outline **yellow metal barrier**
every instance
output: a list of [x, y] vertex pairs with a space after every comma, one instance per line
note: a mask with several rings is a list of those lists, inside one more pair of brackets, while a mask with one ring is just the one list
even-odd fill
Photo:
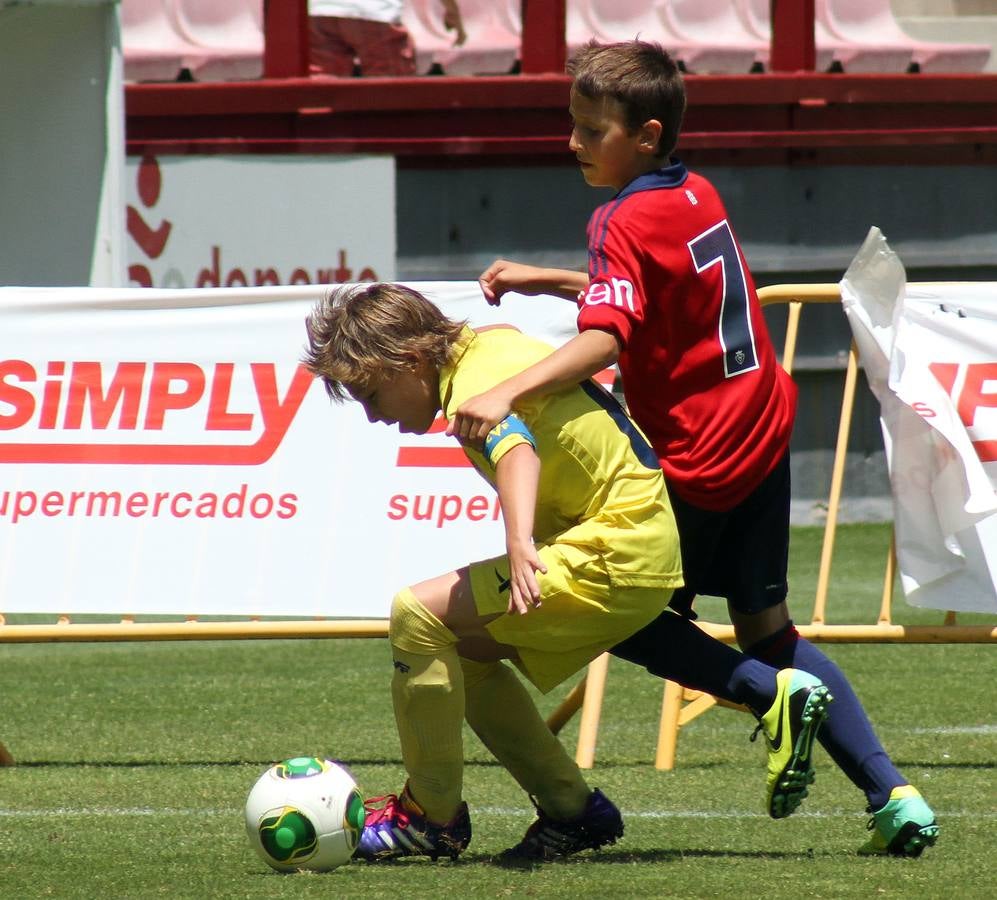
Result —
[[388, 624], [387, 619], [365, 620], [265, 620], [203, 621], [194, 617], [174, 622], [137, 622], [127, 616], [118, 622], [94, 623], [75, 623], [63, 615], [56, 624], [6, 624], [0, 615], [0, 643], [41, 643], [64, 642], [217, 640], [334, 638], [387, 638]]
[[[811, 641], [825, 643], [997, 643], [997, 625], [959, 625], [953, 612], [945, 613], [943, 623], [937, 626], [900, 626], [892, 623], [891, 610], [896, 569], [895, 547], [892, 540], [885, 567], [881, 606], [876, 625], [828, 625], [825, 616], [832, 558], [842, 492], [847, 448], [858, 380], [858, 357], [854, 341], [849, 350], [815, 597], [810, 624], [796, 626], [801, 635]], [[583, 769], [593, 766], [601, 707], [610, 656], [605, 654], [590, 665], [586, 675], [547, 720], [556, 734], [581, 706], [582, 718], [575, 759]], [[687, 690], [673, 682], [666, 680], [654, 767], [669, 770], [675, 766], [679, 729], [715, 705], [744, 709], [701, 692]], [[765, 287], [758, 292], [762, 305], [787, 304], [788, 310], [782, 365], [792, 375], [803, 305], [814, 303], [841, 303], [838, 284], [800, 284]], [[700, 628], [723, 642], [736, 643], [732, 625], [697, 621]]]

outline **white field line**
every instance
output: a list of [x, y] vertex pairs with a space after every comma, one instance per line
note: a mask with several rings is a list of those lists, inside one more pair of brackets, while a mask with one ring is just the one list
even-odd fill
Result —
[[903, 733], [914, 734], [963, 735], [984, 735], [997, 734], [997, 724], [982, 724], [984, 725], [966, 726], [915, 727], [903, 729]]
[[[211, 808], [90, 807], [86, 808], [57, 808], [26, 810], [0, 809], [0, 818], [20, 819], [123, 817], [210, 817], [242, 818], [243, 810], [235, 808]], [[770, 818], [766, 813], [741, 810], [672, 810], [630, 811], [623, 809], [625, 819], [722, 819], [741, 820]], [[494, 818], [518, 818], [533, 815], [533, 808], [480, 807], [473, 810], [474, 814]], [[939, 814], [943, 819], [962, 818], [997, 819], [997, 810], [982, 811], [962, 810], [942, 810]], [[855, 809], [810, 812], [802, 811], [795, 814], [793, 818], [826, 819], [858, 815]]]

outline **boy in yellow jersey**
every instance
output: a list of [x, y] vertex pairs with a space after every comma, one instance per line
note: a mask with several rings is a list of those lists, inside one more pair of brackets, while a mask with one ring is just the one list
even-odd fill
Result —
[[[509, 659], [539, 690], [547, 692], [606, 650], [659, 616], [682, 581], [678, 537], [662, 474], [649, 444], [612, 396], [592, 381], [534, 398], [521, 404], [489, 433], [481, 446], [464, 446], [468, 458], [498, 492], [505, 528], [506, 552], [401, 590], [392, 602], [389, 631], [393, 660], [392, 697], [408, 781], [401, 794], [371, 800], [357, 855], [371, 861], [406, 855], [458, 856], [471, 840], [470, 818], [462, 796], [462, 723], [464, 719], [534, 800], [539, 816], [520, 843], [503, 854], [505, 860], [545, 860], [614, 842], [624, 832], [619, 810], [599, 791], [589, 789], [579, 770], [544, 723], [524, 686], [503, 660]], [[447, 317], [420, 293], [395, 284], [333, 288], [309, 315], [305, 366], [323, 381], [331, 399], [359, 401], [371, 423], [381, 422], [407, 433], [427, 433], [441, 409], [448, 416], [466, 400], [544, 358], [553, 349], [505, 325], [476, 331]], [[671, 615], [677, 640], [702, 646], [704, 669], [726, 668], [730, 692], [761, 712], [770, 732], [789, 724], [812, 740], [829, 698], [819, 681], [792, 669], [780, 673], [713, 640], [684, 618]]]

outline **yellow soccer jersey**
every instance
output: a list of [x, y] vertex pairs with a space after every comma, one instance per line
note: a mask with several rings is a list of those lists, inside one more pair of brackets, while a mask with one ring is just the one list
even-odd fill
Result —
[[[578, 386], [522, 402], [510, 417], [494, 429], [483, 452], [465, 446], [468, 457], [490, 483], [495, 484], [495, 464], [509, 449], [525, 441], [532, 443], [541, 462], [534, 530], [536, 543], [561, 542], [596, 551], [604, 561], [612, 584], [674, 588], [682, 584], [679, 541], [661, 470], [652, 447], [610, 394], [591, 380]], [[455, 346], [452, 361], [441, 370], [440, 387], [443, 412], [449, 419], [462, 402], [483, 392], [548, 355], [553, 348], [508, 326], [474, 332], [466, 327]]]

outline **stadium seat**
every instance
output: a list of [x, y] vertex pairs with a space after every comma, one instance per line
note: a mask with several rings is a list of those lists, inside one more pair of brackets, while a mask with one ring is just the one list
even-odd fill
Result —
[[120, 7], [124, 76], [129, 81], [165, 80], [169, 81], [176, 80], [189, 58], [198, 51], [182, 38], [175, 28], [167, 5], [170, 0], [122, 0]]
[[506, 30], [521, 37], [522, 31], [522, 0], [495, 0], [493, 5], [497, 19]]
[[455, 36], [443, 27], [441, 9], [437, 0], [408, 0], [403, 4], [402, 23], [411, 36], [415, 52], [416, 74], [426, 75], [437, 62], [437, 55], [452, 50]]
[[[737, 5], [749, 32], [770, 45], [771, 41], [771, 0], [737, 0]], [[824, 72], [830, 68], [834, 60], [834, 51], [836, 46], [845, 47], [844, 42], [835, 40], [815, 21], [816, 62], [815, 71]]]
[[583, 46], [593, 40], [604, 40], [597, 32], [592, 23], [592, 16], [587, 10], [590, 0], [566, 0], [566, 52], [569, 58]]
[[[899, 73], [909, 71], [913, 58], [913, 45], [908, 41], [901, 43], [889, 39], [888, 35], [856, 27], [851, 15], [840, 21], [822, 0], [815, 0], [816, 28], [820, 28], [839, 44], [834, 49], [834, 58], [844, 71], [851, 73]], [[863, 5], [868, 0], [859, 0]]]
[[662, 21], [648, 0], [584, 0], [579, 6], [581, 13], [600, 40], [611, 42], [632, 40], [638, 37], [645, 40], [659, 42], [671, 52], [678, 48], [679, 43], [674, 35], [667, 31]]
[[187, 66], [198, 81], [260, 78], [262, 74], [264, 45], [262, 0], [167, 0], [171, 5], [176, 28], [184, 39], [199, 48], [200, 54]]
[[438, 0], [411, 0], [405, 4], [403, 22], [409, 30], [416, 48], [416, 72], [425, 73], [435, 61], [448, 75], [505, 74], [512, 70], [520, 53], [520, 36], [509, 29], [505, 15], [497, 11], [493, 0], [460, 0], [459, 5], [467, 39], [462, 46], [454, 46], [454, 33], [446, 30], [443, 24], [443, 10]]
[[991, 49], [989, 45], [933, 42], [920, 41], [906, 34], [895, 19], [889, 0], [816, 0], [817, 18], [832, 35], [853, 45], [858, 53], [865, 47], [892, 48], [900, 55], [909, 54], [905, 66], [894, 69], [860, 69], [858, 60], [840, 60], [845, 71], [902, 71], [912, 64], [921, 72], [932, 73], [980, 72], [989, 60]]
[[743, 74], [749, 72], [757, 62], [763, 64], [768, 60], [769, 47], [766, 42], [749, 32], [731, 0], [656, 0], [655, 6], [666, 31], [672, 33], [681, 48], [680, 58], [688, 71], [695, 73]]

